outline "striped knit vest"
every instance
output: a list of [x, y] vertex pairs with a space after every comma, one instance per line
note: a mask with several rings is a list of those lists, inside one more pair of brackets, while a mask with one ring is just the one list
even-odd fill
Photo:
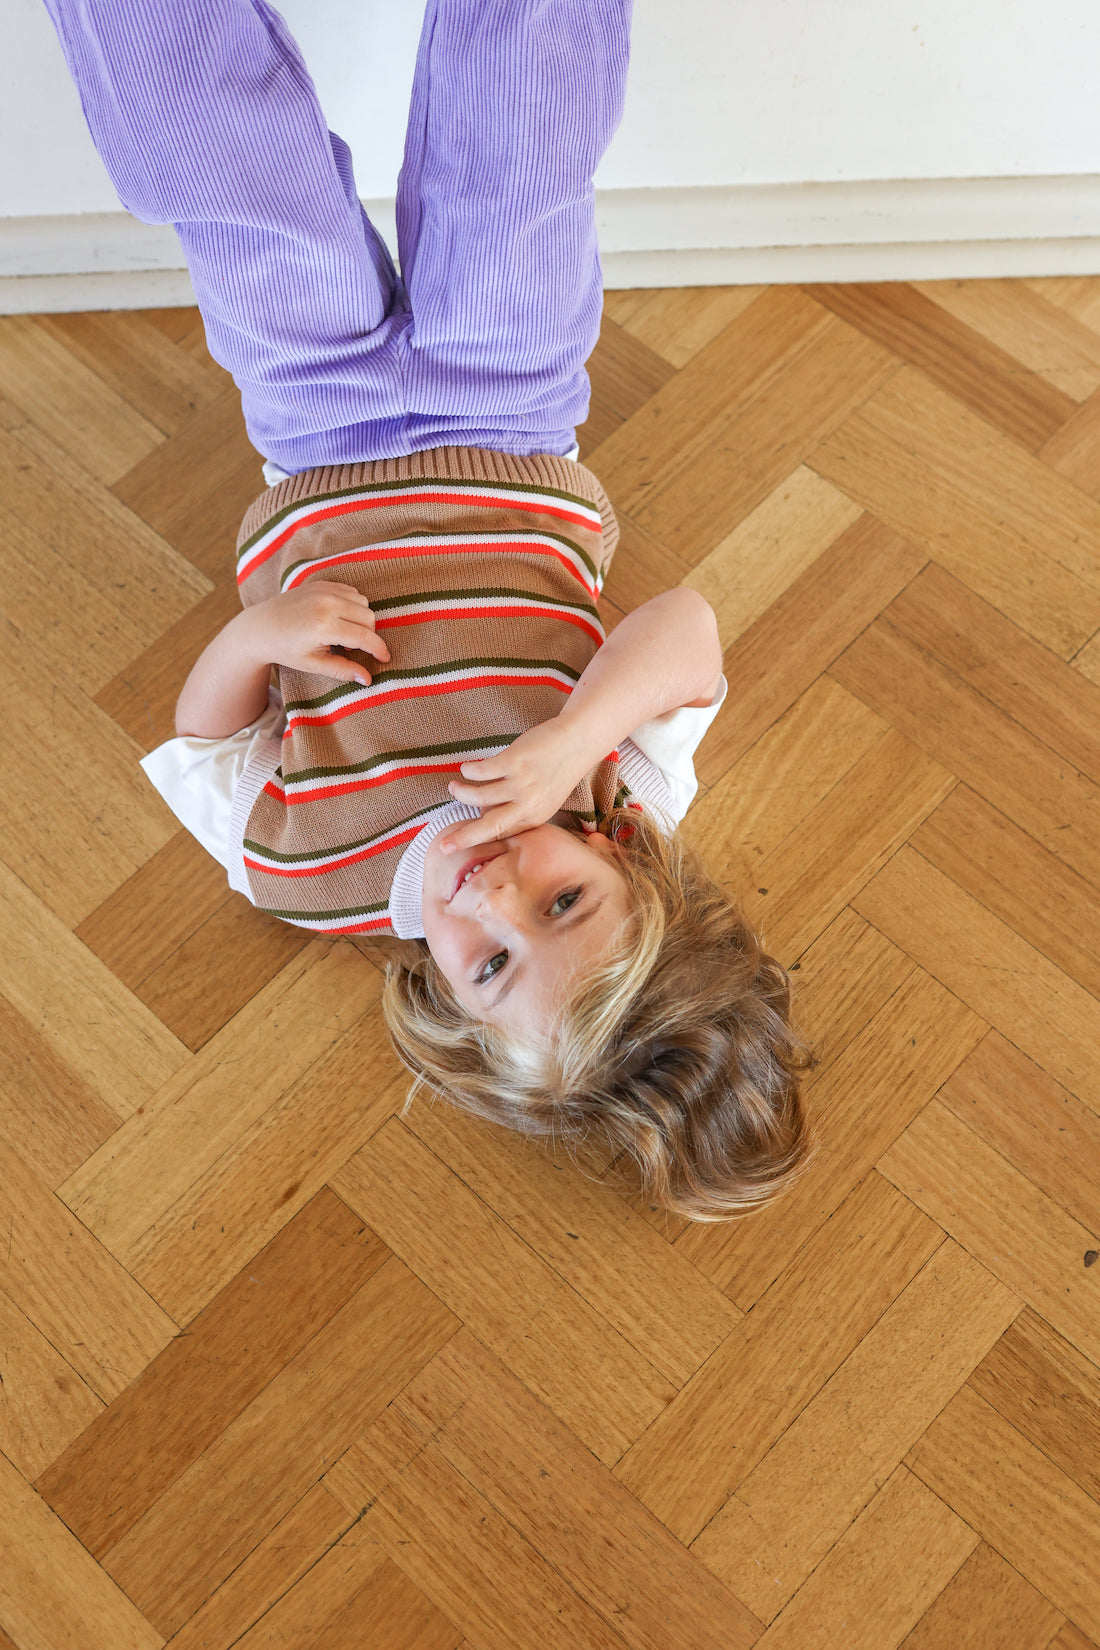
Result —
[[[244, 861], [254, 904], [284, 920], [324, 932], [389, 934], [389, 893], [401, 855], [435, 809], [451, 800], [446, 786], [462, 763], [496, 753], [527, 729], [556, 715], [604, 636], [595, 605], [619, 532], [599, 480], [578, 464], [551, 456], [522, 457], [449, 446], [391, 460], [306, 471], [268, 490], [247, 512], [238, 540], [238, 583], [246, 607], [315, 578], [350, 583], [368, 598], [392, 657], [389, 666], [359, 653], [373, 679], [368, 687], [285, 668], [278, 671], [287, 720], [279, 765], [252, 805], [244, 833]], [[594, 826], [628, 796], [613, 752], [568, 798], [555, 823]]]

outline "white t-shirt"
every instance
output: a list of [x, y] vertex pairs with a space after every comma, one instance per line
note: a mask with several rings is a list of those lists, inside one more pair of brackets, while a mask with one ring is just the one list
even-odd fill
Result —
[[[271, 687], [268, 706], [259, 719], [233, 735], [212, 739], [181, 735], [158, 746], [141, 761], [142, 768], [176, 817], [228, 872], [234, 855], [230, 827], [234, 794], [252, 754], [266, 744], [284, 716], [278, 692]], [[622, 773], [630, 788], [645, 795], [661, 823], [671, 830], [683, 818], [698, 789], [692, 757], [725, 700], [727, 685], [724, 675], [709, 707], [680, 707], [644, 724], [619, 744]], [[418, 837], [406, 850], [400, 865], [417, 853]], [[421, 843], [418, 857], [422, 865], [425, 844]], [[432, 831], [431, 821], [421, 834]]]

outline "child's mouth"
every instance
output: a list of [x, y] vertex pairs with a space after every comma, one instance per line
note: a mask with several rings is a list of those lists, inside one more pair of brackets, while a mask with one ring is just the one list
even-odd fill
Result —
[[[461, 887], [476, 875], [490, 859], [498, 857], [497, 853], [484, 852], [467, 860], [460, 869], [452, 888], [452, 892], [448, 899], [448, 904], [452, 902]], [[506, 850], [498, 850], [499, 853]]]

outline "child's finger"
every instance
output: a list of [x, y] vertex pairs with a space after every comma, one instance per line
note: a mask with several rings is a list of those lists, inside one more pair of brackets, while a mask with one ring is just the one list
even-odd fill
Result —
[[330, 650], [319, 655], [315, 673], [340, 681], [353, 681], [365, 686], [371, 684], [372, 676], [365, 668], [354, 661], [345, 659], [342, 655]]
[[345, 621], [339, 625], [331, 627], [328, 633], [330, 644], [366, 652], [383, 662], [389, 662], [390, 656], [388, 648], [383, 640], [370, 628]]
[[481, 785], [451, 781], [448, 788], [455, 799], [483, 809], [512, 800], [512, 790], [507, 781], [502, 780]]
[[474, 848], [489, 842], [498, 840], [508, 835], [512, 829], [511, 810], [498, 808], [482, 816], [480, 820], [467, 822], [458, 828], [453, 836], [440, 837], [440, 845], [444, 854], [450, 855], [461, 849]]
[[506, 777], [509, 765], [508, 761], [509, 753], [506, 749], [491, 757], [463, 762], [460, 766], [460, 771], [464, 779], [482, 783], [486, 781]]

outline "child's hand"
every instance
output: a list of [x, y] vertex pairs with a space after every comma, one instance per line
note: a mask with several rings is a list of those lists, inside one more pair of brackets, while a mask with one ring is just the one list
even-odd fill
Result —
[[345, 681], [370, 682], [371, 676], [361, 664], [332, 650], [338, 648], [362, 651], [384, 663], [390, 660], [389, 649], [376, 632], [374, 615], [367, 598], [347, 584], [315, 579], [245, 610], [242, 618], [249, 626], [249, 642], [268, 662]]
[[450, 789], [456, 800], [482, 808], [481, 820], [464, 822], [440, 834], [440, 847], [446, 853], [506, 837], [547, 822], [560, 808], [586, 770], [576, 772], [577, 746], [563, 722], [557, 717], [525, 731], [506, 750], [484, 760], [461, 764], [462, 781], [451, 782]]

